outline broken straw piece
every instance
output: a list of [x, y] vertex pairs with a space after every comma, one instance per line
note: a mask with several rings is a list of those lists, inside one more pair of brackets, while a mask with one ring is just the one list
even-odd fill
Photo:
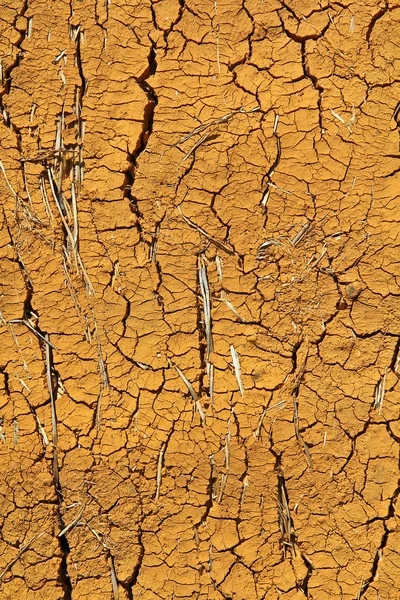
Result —
[[204, 264], [199, 270], [199, 280], [200, 288], [203, 300], [204, 323], [205, 325], [207, 344], [207, 357], [208, 359], [213, 351], [213, 345], [211, 329], [211, 307], [209, 287], [208, 283], [206, 266], [205, 268]]
[[185, 384], [193, 398], [195, 406], [200, 416], [200, 417], [202, 424], [205, 420], [205, 415], [203, 410], [199, 399], [197, 394], [190, 383], [184, 375], [182, 371], [175, 365], [174, 366], [178, 374], [181, 378], [182, 380]]
[[242, 398], [244, 395], [244, 391], [241, 378], [241, 372], [238, 354], [234, 346], [231, 343], [230, 347], [235, 373], [236, 379], [238, 383], [239, 388]]

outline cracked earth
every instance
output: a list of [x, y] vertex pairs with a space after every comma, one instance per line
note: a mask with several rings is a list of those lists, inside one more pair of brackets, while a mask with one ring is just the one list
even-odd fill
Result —
[[244, 0], [94, 0], [49, 2], [10, 0], [0, 10], [0, 248], [1, 258], [0, 335], [0, 594], [3, 599], [80, 600], [104, 599], [327, 600], [386, 600], [400, 598], [399, 450], [400, 446], [400, 395], [399, 221], [396, 215], [400, 177], [400, 5], [390, 1], [364, 0], [358, 3]]

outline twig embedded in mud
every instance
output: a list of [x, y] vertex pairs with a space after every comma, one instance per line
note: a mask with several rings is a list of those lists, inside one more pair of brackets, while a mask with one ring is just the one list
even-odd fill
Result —
[[157, 470], [156, 486], [155, 501], [157, 502], [159, 498], [162, 478], [163, 459], [167, 443], [163, 441], [159, 454]]
[[181, 378], [183, 382], [184, 382], [194, 401], [195, 407], [198, 412], [200, 416], [201, 422], [204, 423], [205, 419], [205, 415], [203, 410], [199, 399], [198, 396], [190, 383], [184, 375], [182, 371], [175, 365], [174, 366], [178, 374]]
[[198, 274], [200, 289], [202, 295], [203, 301], [204, 325], [205, 326], [207, 345], [207, 361], [213, 351], [213, 344], [211, 326], [211, 304], [209, 287], [208, 283], [207, 270], [205, 264], [202, 264], [199, 269]]
[[214, 238], [199, 226], [192, 221], [183, 214], [179, 204], [177, 208], [184, 221], [191, 227], [198, 231], [202, 235], [216, 246], [231, 255], [235, 255], [235, 250], [225, 243], [218, 240]]
[[377, 410], [380, 415], [383, 404], [385, 393], [386, 381], [388, 368], [386, 366], [384, 375], [380, 379], [375, 388], [375, 397], [373, 405], [373, 408]]
[[41, 533], [34, 536], [23, 546], [13, 560], [9, 562], [0, 574], [0, 581], [3, 579], [5, 574], [12, 569], [12, 568], [18, 561], [22, 554], [28, 550], [34, 541], [35, 541], [44, 535], [47, 532], [41, 532]]
[[242, 398], [244, 395], [244, 391], [241, 378], [241, 370], [240, 366], [239, 357], [235, 348], [231, 343], [230, 348], [231, 353], [235, 374], [235, 375], [239, 388]]

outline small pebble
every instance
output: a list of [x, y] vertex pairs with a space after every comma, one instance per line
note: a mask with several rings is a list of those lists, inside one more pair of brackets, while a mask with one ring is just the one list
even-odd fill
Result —
[[350, 299], [354, 300], [358, 297], [361, 292], [361, 286], [358, 281], [353, 283], [349, 284], [348, 284], [345, 289], [346, 290], [346, 294]]

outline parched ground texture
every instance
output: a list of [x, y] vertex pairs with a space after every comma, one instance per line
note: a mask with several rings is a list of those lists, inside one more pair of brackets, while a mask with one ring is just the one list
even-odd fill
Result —
[[1, 306], [0, 385], [0, 598], [7, 600], [186, 599], [383, 600], [400, 598], [399, 450], [400, 292], [399, 158], [400, 88], [400, 4], [391, 1], [321, 2], [258, 0], [59, 0], [2, 0], [0, 10], [0, 190]]

